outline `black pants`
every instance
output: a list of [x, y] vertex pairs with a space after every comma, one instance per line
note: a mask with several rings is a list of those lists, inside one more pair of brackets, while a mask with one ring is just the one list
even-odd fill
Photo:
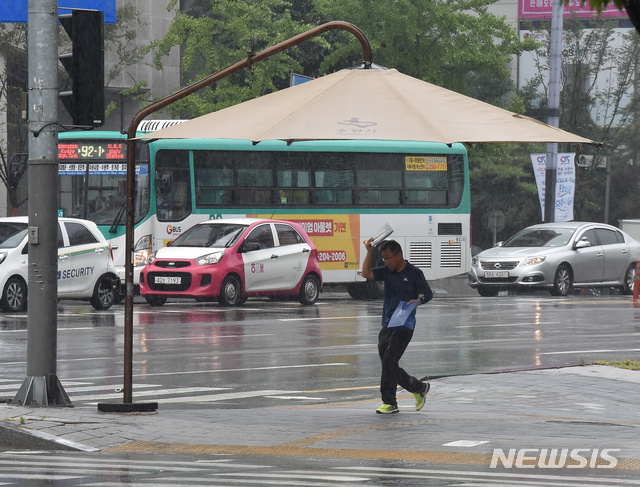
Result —
[[379, 334], [378, 348], [382, 366], [380, 389], [383, 403], [397, 406], [396, 395], [397, 385], [399, 385], [409, 392], [414, 393], [421, 392], [424, 387], [420, 381], [406, 373], [399, 365], [399, 361], [408, 345], [413, 335], [413, 331], [405, 327], [395, 327], [393, 328], [382, 328]]

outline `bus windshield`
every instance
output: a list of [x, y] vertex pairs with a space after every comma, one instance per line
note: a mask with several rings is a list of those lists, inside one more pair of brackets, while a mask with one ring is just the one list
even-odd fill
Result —
[[[60, 206], [63, 216], [90, 220], [99, 225], [112, 225], [124, 222], [124, 207], [126, 203], [126, 176], [127, 172], [126, 155], [126, 143], [122, 141], [75, 141], [65, 140], [58, 144], [60, 191]], [[146, 215], [149, 209], [149, 192], [150, 186], [148, 156], [146, 161], [140, 159], [139, 148], [137, 152], [134, 205], [135, 223], [141, 221]], [[115, 220], [121, 218], [121, 222]]]

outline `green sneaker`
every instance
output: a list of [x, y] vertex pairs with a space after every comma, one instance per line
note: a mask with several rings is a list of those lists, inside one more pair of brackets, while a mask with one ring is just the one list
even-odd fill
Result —
[[376, 413], [381, 414], [385, 414], [398, 413], [399, 411], [398, 407], [388, 404], [382, 404], [376, 411]]
[[425, 397], [428, 392], [429, 392], [430, 386], [429, 382], [425, 382], [425, 387], [423, 392], [419, 393], [414, 393], [413, 395], [415, 398], [416, 402], [415, 409], [416, 411], [420, 411], [423, 407], [425, 403]]

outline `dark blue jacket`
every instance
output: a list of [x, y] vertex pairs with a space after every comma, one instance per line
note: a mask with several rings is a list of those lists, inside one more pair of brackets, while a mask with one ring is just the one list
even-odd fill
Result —
[[[384, 302], [382, 320], [382, 327], [387, 326], [394, 312], [401, 301], [409, 301], [415, 299], [419, 299], [423, 305], [432, 299], [433, 293], [422, 271], [411, 263], [405, 260], [406, 264], [402, 271], [398, 272], [391, 271], [387, 265], [380, 267], [373, 268], [372, 270], [375, 280], [384, 282]], [[415, 309], [405, 325], [408, 328], [413, 329], [415, 325]]]

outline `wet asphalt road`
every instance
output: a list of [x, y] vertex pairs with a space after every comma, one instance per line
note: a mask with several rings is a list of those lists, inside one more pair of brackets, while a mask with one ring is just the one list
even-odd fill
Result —
[[[382, 304], [378, 302], [358, 302], [341, 293], [324, 293], [316, 306], [304, 307], [297, 303], [250, 300], [242, 307], [228, 308], [189, 301], [170, 302], [158, 309], [137, 300], [134, 310], [133, 401], [159, 400], [160, 408], [211, 407], [260, 407], [292, 400], [277, 397], [277, 391], [299, 391], [299, 401], [340, 401], [376, 397], [380, 366], [376, 346]], [[408, 372], [419, 377], [482, 373], [533, 367], [547, 367], [604, 360], [640, 357], [640, 310], [625, 296], [551, 298], [547, 293], [526, 296], [472, 297], [437, 297], [430, 303], [418, 308], [418, 327], [401, 363]], [[124, 307], [97, 312], [88, 303], [61, 301], [58, 308], [58, 376], [75, 405], [122, 401]], [[26, 374], [26, 314], [0, 314], [0, 396], [13, 398]], [[269, 404], [250, 395], [252, 391], [275, 390]]]

